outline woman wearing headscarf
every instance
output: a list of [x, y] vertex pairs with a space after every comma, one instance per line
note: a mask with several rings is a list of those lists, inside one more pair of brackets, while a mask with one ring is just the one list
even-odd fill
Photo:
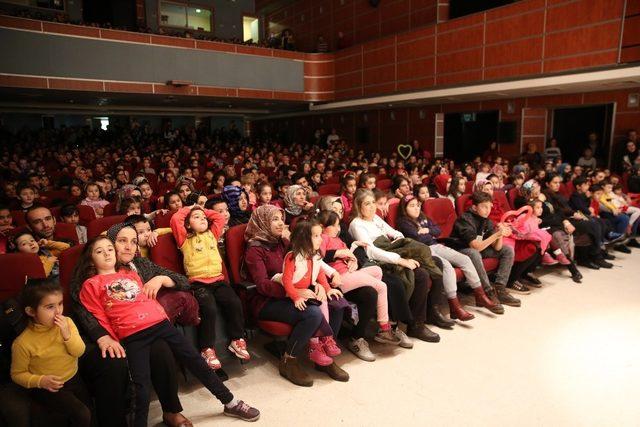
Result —
[[447, 174], [439, 174], [434, 177], [434, 182], [438, 196], [439, 197], [447, 197], [448, 192], [448, 188], [451, 182], [451, 176]]
[[[88, 347], [96, 350], [86, 352], [80, 360], [80, 367], [83, 372], [83, 377], [88, 378], [96, 401], [97, 417], [101, 425], [126, 425], [126, 390], [129, 379], [125, 359], [125, 351], [119, 342], [110, 337], [94, 316], [80, 303], [79, 294], [83, 283], [74, 276], [70, 283], [73, 313], [86, 343], [96, 343]], [[173, 281], [175, 285], [170, 292], [189, 290], [188, 279], [182, 275], [158, 266], [148, 259], [136, 255], [138, 249], [137, 240], [137, 233], [133, 225], [121, 223], [113, 226], [107, 231], [107, 236], [114, 244], [118, 261], [138, 273], [146, 286], [154, 286], [166, 279]], [[177, 369], [173, 355], [167, 343], [158, 339], [151, 347], [151, 380], [158, 396], [163, 412], [163, 422], [171, 427], [192, 426], [191, 422], [181, 414], [182, 408], [178, 395]], [[185, 296], [193, 297], [189, 292], [179, 292]], [[196, 313], [189, 313], [197, 316], [197, 302], [193, 309]]]
[[307, 194], [305, 188], [299, 185], [292, 185], [287, 188], [284, 198], [285, 214], [286, 214], [285, 219], [286, 224], [291, 224], [300, 218], [307, 215], [313, 211], [313, 204], [307, 201]]
[[[264, 205], [253, 210], [244, 235], [247, 245], [244, 262], [249, 280], [257, 286], [257, 292], [250, 301], [254, 317], [259, 320], [281, 322], [291, 325], [292, 329], [286, 343], [286, 349], [279, 363], [279, 374], [298, 386], [313, 386], [313, 379], [303, 370], [298, 358], [306, 353], [308, 342], [319, 330], [336, 334], [342, 320], [342, 310], [330, 310], [330, 325], [326, 322], [319, 306], [308, 304], [304, 310], [298, 310], [291, 299], [287, 297], [281, 281], [285, 256], [288, 251], [289, 233], [285, 225], [283, 210], [273, 205]], [[325, 372], [332, 378], [338, 381], [347, 381], [349, 377], [347, 373], [336, 365], [334, 361], [330, 366], [314, 366], [317, 370]], [[313, 298], [313, 291], [302, 289], [297, 291], [302, 298]]]
[[249, 206], [249, 197], [247, 193], [243, 188], [233, 185], [229, 185], [224, 187], [222, 192], [223, 198], [227, 203], [230, 215], [229, 226], [230, 227], [240, 224], [244, 224], [248, 222], [250, 217]]

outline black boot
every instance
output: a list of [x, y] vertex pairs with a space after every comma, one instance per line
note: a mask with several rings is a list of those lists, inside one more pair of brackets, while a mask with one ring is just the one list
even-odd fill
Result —
[[632, 238], [627, 242], [627, 246], [629, 247], [636, 248], [640, 248], [640, 243], [635, 239], [637, 238]]
[[441, 314], [440, 308], [438, 304], [432, 304], [428, 307], [427, 314], [427, 323], [431, 324], [443, 329], [452, 329], [455, 324], [453, 320], [448, 319]]
[[576, 283], [581, 283], [581, 281], [583, 277], [576, 265], [572, 260], [571, 264], [567, 265], [568, 270], [570, 271], [572, 280]]

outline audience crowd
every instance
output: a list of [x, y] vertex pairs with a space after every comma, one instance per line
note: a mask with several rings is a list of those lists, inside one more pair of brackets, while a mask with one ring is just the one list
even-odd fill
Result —
[[[128, 127], [111, 126], [105, 131], [82, 126], [0, 133], [5, 143], [0, 150], [0, 261], [14, 252], [38, 257], [46, 277], [4, 287], [22, 289], [2, 302], [0, 348], [0, 418], [9, 426], [27, 426], [39, 410], [77, 425], [123, 426], [131, 415], [135, 426], [146, 426], [151, 387], [156, 391], [167, 426], [191, 425], [180, 404], [176, 359], [224, 405], [224, 414], [255, 422], [261, 412], [239, 399], [225, 385], [222, 364], [234, 359], [250, 364], [252, 349], [245, 330], [260, 328], [277, 335], [271, 328], [283, 324], [287, 339], [279, 355], [279, 374], [295, 385], [311, 387], [314, 379], [300, 360], [309, 359], [313, 368], [337, 381], [349, 381], [349, 374], [335, 359], [345, 348], [367, 363], [377, 360], [372, 342], [411, 350], [415, 341], [440, 342], [432, 326], [449, 329], [475, 318], [465, 304], [508, 318], [507, 307], [521, 307], [522, 297], [545, 285], [544, 270], [568, 271], [572, 283], [581, 283], [583, 269], [610, 270], [615, 252], [628, 253], [640, 247], [637, 238], [640, 213], [640, 159], [635, 131], [630, 131], [611, 172], [589, 158], [574, 165], [565, 162], [553, 138], [543, 153], [532, 145], [517, 159], [504, 158], [495, 142], [483, 155], [465, 164], [435, 158], [415, 140], [408, 156], [359, 150], [332, 131], [317, 130], [308, 142], [284, 145], [275, 138], [242, 138], [236, 126], [211, 132], [203, 127], [156, 131], [135, 121]], [[62, 281], [61, 260], [75, 250], [72, 278]], [[189, 339], [173, 326], [195, 331]]]

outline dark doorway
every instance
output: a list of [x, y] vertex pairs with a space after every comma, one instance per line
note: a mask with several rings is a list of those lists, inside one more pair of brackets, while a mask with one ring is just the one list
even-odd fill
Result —
[[474, 13], [483, 11], [513, 3], [517, 0], [450, 0], [449, 7], [449, 19], [453, 19]]
[[130, 30], [137, 30], [136, 15], [136, 7], [134, 1], [126, 0], [103, 0], [101, 1], [85, 1], [83, 4], [83, 20], [88, 23], [98, 23], [104, 25], [111, 25], [112, 27], [123, 28]]
[[571, 108], [561, 108], [553, 110], [553, 135], [557, 140], [563, 156], [563, 161], [575, 164], [589, 143], [589, 134], [593, 133], [597, 134], [597, 146], [595, 154], [599, 166], [608, 167], [609, 163], [611, 122], [613, 115], [613, 104]]
[[484, 151], [488, 148], [491, 142], [497, 140], [498, 136], [499, 111], [483, 111], [481, 112], [459, 113], [453, 113], [445, 114], [444, 127], [444, 154], [445, 158], [454, 160], [457, 162], [465, 162], [482, 155]]

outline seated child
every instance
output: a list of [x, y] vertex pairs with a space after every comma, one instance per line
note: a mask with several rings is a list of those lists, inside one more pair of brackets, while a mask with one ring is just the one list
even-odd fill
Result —
[[129, 369], [135, 388], [135, 406], [134, 427], [146, 427], [149, 407], [150, 369], [149, 355], [151, 344], [158, 339], [164, 339], [178, 360], [215, 396], [224, 404], [224, 414], [248, 421], [256, 421], [260, 415], [258, 410], [236, 399], [183, 335], [170, 323], [164, 310], [154, 297], [160, 287], [170, 287], [174, 285], [173, 281], [163, 281], [153, 288], [146, 287], [137, 273], [118, 264], [113, 243], [107, 237], [99, 236], [90, 240], [84, 248], [74, 272], [75, 279], [83, 283], [79, 295], [80, 301], [96, 318], [102, 327], [106, 329], [113, 339], [120, 341], [126, 352]]
[[68, 417], [73, 427], [89, 427], [91, 423], [91, 398], [78, 372], [78, 358], [85, 352], [85, 345], [74, 323], [70, 318], [63, 316], [63, 290], [56, 281], [49, 279], [29, 279], [22, 292], [22, 302], [29, 321], [27, 328], [14, 340], [12, 347], [11, 378], [17, 384], [28, 389], [31, 397], [50, 411], [61, 412]]
[[30, 231], [23, 231], [16, 234], [13, 238], [13, 248], [15, 252], [29, 253], [38, 255], [43, 265], [47, 277], [57, 278], [59, 274], [59, 268], [58, 257], [60, 253], [71, 246], [67, 243], [43, 239], [36, 241], [33, 235]]
[[110, 202], [103, 198], [99, 185], [94, 182], [91, 182], [85, 185], [84, 191], [85, 197], [80, 204], [89, 206], [93, 208], [96, 216], [96, 218], [103, 218], [104, 208]]
[[87, 228], [79, 224], [79, 211], [76, 205], [71, 204], [67, 204], [62, 207], [60, 211], [60, 215], [64, 223], [74, 224], [76, 229], [76, 233], [80, 244], [85, 244], [87, 241]]

